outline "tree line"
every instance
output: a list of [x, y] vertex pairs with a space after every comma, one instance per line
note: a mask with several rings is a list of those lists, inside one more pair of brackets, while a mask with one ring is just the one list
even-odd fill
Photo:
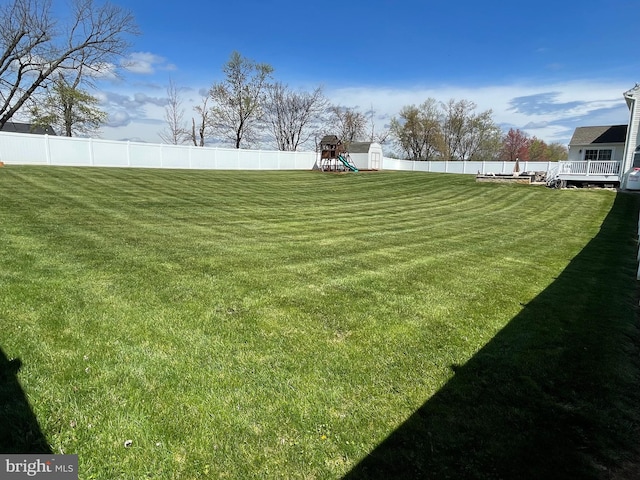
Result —
[[223, 80], [214, 83], [195, 106], [190, 125], [186, 121], [180, 89], [171, 80], [167, 90], [168, 103], [165, 108], [165, 127], [159, 134], [163, 141], [174, 144], [191, 143], [196, 146], [202, 146], [211, 141], [238, 148], [268, 144], [279, 150], [294, 151], [304, 148], [315, 148], [323, 132], [333, 132], [346, 143], [372, 138], [366, 136], [368, 121], [366, 115], [354, 109], [330, 104], [320, 86], [310, 91], [295, 90], [273, 78], [273, 67], [265, 63], [258, 63], [234, 51], [223, 67]]
[[[530, 140], [525, 132], [511, 129], [506, 135], [492, 118], [492, 111], [476, 112], [477, 106], [469, 100], [451, 100], [441, 103], [431, 97], [418, 106], [404, 106], [386, 129], [375, 133], [374, 110], [364, 113], [354, 108], [331, 105], [319, 86], [311, 91], [294, 91], [282, 82], [272, 81], [273, 68], [268, 64], [255, 62], [242, 56], [239, 52], [233, 52], [229, 60], [223, 67], [224, 79], [212, 85], [195, 110], [197, 118], [193, 116], [190, 130], [185, 124], [179, 89], [171, 82], [167, 90], [168, 102], [165, 113], [166, 127], [159, 135], [167, 143], [192, 143], [197, 146], [204, 146], [209, 137], [237, 147], [268, 143], [279, 150], [294, 151], [302, 147], [316, 146], [324, 132], [335, 134], [347, 144], [356, 141], [377, 141], [396, 151], [396, 156], [412, 160], [533, 160], [559, 160], [567, 157], [567, 148], [560, 144], [548, 144], [534, 137]], [[513, 157], [512, 148], [514, 132], [517, 138], [526, 138]]]
[[492, 111], [476, 112], [477, 106], [472, 101], [452, 99], [445, 103], [430, 98], [418, 106], [412, 105], [403, 107], [398, 116], [391, 120], [391, 135], [405, 158], [413, 160], [506, 160], [556, 161], [566, 159], [568, 154], [567, 148], [559, 143], [546, 144], [543, 140], [532, 137], [519, 129], [511, 129], [505, 134], [492, 118]]
[[[168, 86], [164, 120], [165, 128], [158, 134], [165, 143], [201, 146], [214, 143], [241, 148], [266, 145], [285, 151], [314, 148], [325, 133], [335, 134], [347, 144], [356, 141], [376, 141], [384, 144], [390, 155], [413, 160], [514, 160], [554, 160], [566, 158], [566, 148], [558, 144], [548, 144], [519, 130], [511, 130], [505, 134], [493, 119], [491, 110], [480, 112], [472, 101], [452, 99], [441, 103], [430, 97], [419, 105], [405, 105], [383, 130], [375, 132], [374, 109], [364, 112], [356, 108], [330, 104], [319, 85], [310, 91], [296, 90], [274, 79], [272, 66], [266, 63], [258, 63], [234, 51], [222, 68], [223, 77], [202, 94], [189, 119], [186, 115], [180, 88], [171, 81]], [[55, 19], [50, 0], [13, 0], [0, 7], [0, 128], [17, 114], [28, 116], [35, 125], [50, 125], [66, 136], [98, 134], [100, 126], [107, 122], [107, 114], [100, 109], [98, 98], [90, 93], [99, 78], [118, 75], [118, 63], [130, 46], [128, 38], [139, 33], [133, 17], [128, 11], [107, 2], [98, 4], [91, 0], [72, 0], [66, 20]]]

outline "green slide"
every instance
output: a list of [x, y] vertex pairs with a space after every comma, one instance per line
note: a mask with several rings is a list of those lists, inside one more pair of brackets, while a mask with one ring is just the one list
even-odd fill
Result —
[[338, 159], [350, 170], [354, 172], [358, 172], [358, 170], [355, 166], [345, 159], [342, 155], [338, 155]]

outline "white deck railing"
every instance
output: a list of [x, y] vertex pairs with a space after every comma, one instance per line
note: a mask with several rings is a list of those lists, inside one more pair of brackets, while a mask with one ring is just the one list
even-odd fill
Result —
[[564, 161], [558, 162], [558, 175], [590, 176], [613, 175], [618, 175], [620, 172], [620, 161], [604, 161], [589, 160], [585, 161]]

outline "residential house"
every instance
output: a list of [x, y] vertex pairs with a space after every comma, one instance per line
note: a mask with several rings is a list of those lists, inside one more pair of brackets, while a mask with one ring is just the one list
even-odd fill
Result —
[[640, 168], [640, 106], [638, 102], [640, 95], [640, 84], [622, 94], [629, 109], [629, 125], [597, 126], [577, 127], [570, 141], [568, 160], [564, 162], [558, 162], [558, 168], [548, 177], [548, 181], [554, 181], [561, 184], [572, 183], [589, 183], [612, 184], [619, 185], [622, 189], [627, 188], [627, 181], [629, 174], [636, 168]]

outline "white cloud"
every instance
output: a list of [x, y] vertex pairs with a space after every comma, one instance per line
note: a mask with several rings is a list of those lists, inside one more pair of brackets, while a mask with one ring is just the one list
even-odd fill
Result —
[[[539, 84], [510, 84], [475, 87], [448, 85], [429, 87], [402, 88], [380, 87], [355, 87], [335, 89], [328, 89], [326, 93], [332, 103], [349, 107], [357, 107], [364, 112], [373, 108], [378, 116], [385, 118], [396, 116], [404, 105], [419, 104], [429, 98], [444, 102], [452, 98], [472, 100], [477, 106], [477, 111], [492, 110], [494, 121], [506, 128], [519, 128], [548, 142], [568, 141], [576, 125], [611, 124], [626, 123], [628, 112], [622, 94], [632, 86], [628, 84], [581, 81], [574, 82]], [[514, 99], [530, 98], [532, 104], [527, 108], [514, 108]]]
[[143, 141], [152, 142], [161, 142], [157, 134], [164, 122], [164, 107], [167, 102], [167, 98], [155, 97], [143, 92], [127, 93], [121, 93], [110, 90], [101, 92], [96, 96], [100, 101], [101, 108], [108, 113], [108, 119], [106, 125], [101, 130], [101, 136], [106, 139]]
[[149, 75], [156, 73], [156, 70], [172, 71], [176, 69], [175, 65], [168, 63], [164, 57], [148, 52], [134, 52], [121, 62], [122, 67], [131, 73]]
[[158, 106], [164, 107], [168, 102], [167, 98], [163, 98], [153, 97], [149, 96], [144, 93], [134, 93], [134, 99], [137, 104], [152, 104]]
[[167, 103], [167, 98], [153, 97], [141, 92], [136, 92], [132, 94], [125, 94], [112, 91], [102, 91], [96, 96], [100, 101], [101, 105], [105, 108], [119, 109], [120, 108], [128, 110], [132, 114], [140, 115], [143, 111], [145, 107], [151, 105], [159, 107], [164, 107]]
[[124, 110], [120, 110], [109, 114], [106, 126], [114, 128], [122, 127], [130, 125], [131, 121], [130, 115]]
[[530, 122], [526, 125], [522, 127], [525, 129], [538, 129], [545, 128], [550, 124], [547, 122], [543, 121], [541, 122]]

